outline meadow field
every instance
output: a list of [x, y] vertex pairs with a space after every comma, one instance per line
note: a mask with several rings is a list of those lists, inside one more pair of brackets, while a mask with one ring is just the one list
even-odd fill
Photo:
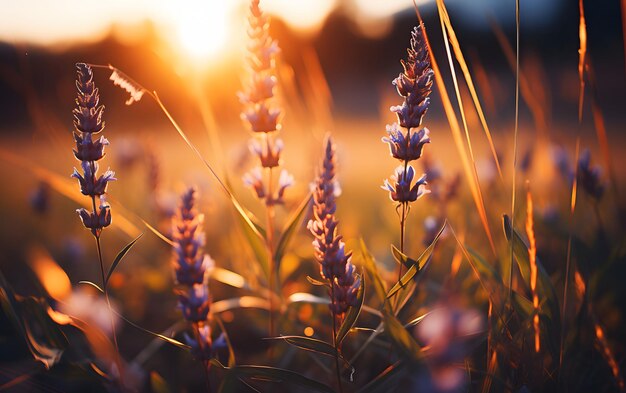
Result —
[[[322, 2], [299, 9], [320, 12], [325, 3], [338, 7], [314, 34], [280, 2], [252, 0], [233, 7], [228, 19], [215, 19], [216, 5], [185, 4], [165, 11], [188, 17], [179, 21], [179, 41], [164, 40], [156, 23], [134, 40], [123, 21], [98, 41], [77, 44], [10, 41], [0, 47], [0, 174], [3, 184], [0, 198], [0, 392], [309, 392], [623, 392], [626, 351], [626, 220], [624, 134], [626, 31], [601, 18], [603, 6], [581, 1], [563, 7], [535, 31], [529, 28], [543, 6], [511, 0], [505, 16], [493, 13], [467, 27], [474, 16], [462, 6], [442, 0], [407, 3], [387, 19], [342, 19], [341, 11], [360, 15], [355, 2]], [[614, 15], [626, 15], [624, 1], [611, 5]], [[229, 28], [228, 39], [218, 43], [219, 27]]]

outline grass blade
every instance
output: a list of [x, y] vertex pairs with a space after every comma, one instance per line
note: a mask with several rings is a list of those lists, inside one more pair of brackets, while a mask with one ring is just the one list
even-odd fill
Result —
[[139, 239], [144, 235], [142, 233], [128, 244], [118, 253], [113, 262], [108, 272], [105, 280], [104, 285], [106, 287], [111, 276], [116, 268], [125, 256]]
[[420, 347], [404, 326], [393, 314], [386, 310], [383, 310], [383, 318], [385, 330], [390, 338], [394, 347], [406, 358], [410, 360], [416, 361], [421, 359], [422, 355]]
[[365, 280], [363, 275], [361, 272], [361, 284], [357, 293], [357, 305], [349, 308], [339, 329], [337, 333], [337, 337], [336, 339], [337, 345], [340, 345], [348, 333], [352, 328], [356, 322], [361, 311], [363, 305], [365, 290]]
[[399, 282], [394, 285], [391, 290], [387, 293], [386, 297], [390, 298], [396, 294], [399, 291], [408, 285], [415, 276], [416, 275], [424, 270], [429, 262], [436, 245], [439, 239], [443, 233], [446, 227], [447, 223], [444, 224], [436, 236], [433, 241], [421, 255], [414, 262], [407, 272], [403, 276]]
[[[485, 207], [479, 192], [477, 181], [474, 175], [467, 152], [465, 148], [458, 121], [444, 82], [440, 69], [436, 60], [430, 44], [427, 32], [424, 29], [423, 34], [427, 44], [432, 68], [434, 72], [435, 79], [447, 119], [450, 126], [453, 138], [459, 154], [464, 171], [468, 181], [473, 199], [476, 206], [484, 229], [487, 236], [493, 244], [490, 229], [488, 225]], [[420, 21], [422, 20], [416, 7], [416, 12]], [[495, 256], [495, 246], [492, 245], [492, 250]]]
[[381, 278], [377, 268], [376, 262], [374, 258], [368, 250], [363, 239], [361, 237], [360, 241], [361, 257], [362, 255], [363, 266], [368, 273], [371, 277], [373, 282], [375, 292], [378, 298], [381, 302], [385, 302], [387, 290], [384, 282]]
[[306, 377], [301, 374], [285, 369], [267, 366], [247, 365], [243, 365], [231, 367], [226, 367], [213, 358], [210, 363], [226, 370], [232, 371], [237, 376], [250, 378], [255, 380], [273, 382], [283, 383], [283, 382], [295, 385], [314, 391], [319, 392], [334, 393], [333, 389], [324, 384]]
[[329, 356], [333, 358], [339, 354], [336, 349], [330, 344], [322, 340], [316, 339], [310, 337], [298, 336], [280, 336], [278, 337], [271, 337], [266, 339], [271, 340], [283, 340], [288, 343], [298, 348], [318, 353]]
[[283, 230], [277, 245], [274, 255], [276, 274], [278, 275], [280, 271], [280, 265], [285, 252], [296, 231], [299, 227], [311, 200], [313, 194], [309, 193], [300, 204], [293, 214], [288, 220], [284, 230]]
[[460, 66], [462, 71], [477, 112], [489, 144], [491, 151], [500, 179], [503, 180], [503, 177], [501, 168], [491, 133], [487, 124], [486, 119], [469, 70], [461, 49], [460, 44], [451, 23], [450, 18], [445, 3], [441, 1], [440, 11], [456, 58]]
[[371, 381], [356, 392], [359, 393], [368, 393], [383, 392], [393, 391], [395, 386], [390, 384], [393, 379], [399, 375], [402, 370], [402, 364], [400, 360], [388, 367]]

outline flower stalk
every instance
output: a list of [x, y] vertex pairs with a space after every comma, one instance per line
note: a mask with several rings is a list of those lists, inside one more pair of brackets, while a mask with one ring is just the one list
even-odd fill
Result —
[[[178, 305], [185, 319], [193, 326], [194, 338], [187, 336], [185, 337], [187, 344], [191, 347], [193, 355], [203, 363], [207, 374], [210, 365], [209, 361], [215, 354], [217, 349], [223, 346], [225, 342], [223, 335], [214, 341], [210, 324], [210, 310], [211, 300], [208, 285], [208, 271], [213, 267], [214, 263], [210, 256], [204, 253], [205, 235], [203, 230], [204, 216], [198, 212], [195, 206], [197, 197], [195, 188], [189, 188], [181, 197], [179, 206], [176, 213], [172, 219], [172, 268], [176, 285], [175, 292], [178, 296]], [[208, 376], [207, 378], [207, 387], [209, 387]]]
[[285, 190], [293, 184], [293, 177], [283, 168], [276, 182], [275, 175], [281, 164], [281, 154], [284, 144], [277, 135], [281, 127], [280, 121], [281, 109], [273, 105], [274, 89], [277, 83], [275, 57], [280, 51], [277, 42], [269, 35], [269, 19], [259, 7], [259, 0], [251, 0], [248, 19], [248, 32], [249, 40], [247, 61], [249, 80], [245, 90], [237, 95], [245, 108], [241, 118], [248, 123], [253, 136], [249, 144], [250, 151], [258, 157], [259, 164], [244, 176], [244, 182], [266, 206], [266, 233], [265, 240], [268, 256], [269, 278], [268, 276], [270, 313], [269, 324], [270, 336], [274, 336], [274, 307], [272, 294], [280, 289], [279, 276], [274, 259], [275, 206], [284, 203]]
[[[392, 81], [399, 95], [404, 98], [402, 104], [389, 108], [397, 117], [397, 122], [387, 126], [387, 136], [381, 140], [388, 144], [391, 156], [401, 162], [390, 179], [385, 181], [382, 188], [389, 192], [390, 199], [397, 204], [396, 209], [400, 223], [400, 251], [404, 253], [406, 220], [410, 211], [410, 204], [425, 194], [429, 192], [426, 188], [426, 178], [424, 174], [414, 182], [415, 170], [410, 162], [418, 160], [422, 155], [425, 144], [430, 143], [429, 130], [421, 125], [430, 102], [429, 96], [432, 90], [433, 72], [430, 63], [427, 44], [423, 37], [423, 25], [414, 28], [411, 34], [410, 46], [407, 51], [408, 55], [407, 60], [400, 60], [404, 71]], [[403, 265], [399, 264], [398, 281], [402, 278]]]
[[[120, 384], [123, 379], [123, 370], [117, 337], [104, 266], [100, 237], [103, 229], [111, 224], [112, 218], [109, 205], [106, 201], [106, 194], [108, 183], [115, 180], [114, 172], [108, 170], [98, 176], [99, 162], [105, 155], [105, 146], [109, 145], [109, 141], [103, 136], [97, 136], [105, 129], [105, 122], [101, 119], [105, 108], [100, 103], [99, 91], [93, 80], [93, 71], [89, 65], [82, 63], [76, 63], [77, 77], [76, 83], [77, 91], [76, 106], [73, 111], [75, 129], [73, 133], [76, 148], [73, 151], [75, 158], [80, 161], [82, 172], [75, 168], [71, 176], [77, 179], [80, 187], [81, 193], [91, 199], [92, 205], [92, 211], [82, 208], [76, 210], [85, 228], [89, 229], [95, 238], [101, 275], [102, 287], [110, 315], [111, 329], [113, 339], [116, 350], [116, 365], [120, 373]], [[100, 202], [98, 207], [96, 203], [97, 198]]]
[[354, 266], [351, 262], [352, 253], [345, 250], [345, 244], [337, 231], [338, 221], [335, 215], [336, 209], [336, 199], [339, 195], [340, 189], [335, 177], [335, 149], [330, 137], [326, 141], [325, 152], [320, 171], [315, 182], [315, 188], [313, 192], [313, 218], [308, 222], [307, 227], [314, 237], [313, 245], [315, 252], [315, 258], [320, 265], [320, 276], [328, 282], [331, 301], [329, 305], [333, 322], [333, 345], [336, 350], [336, 371], [339, 388], [342, 392], [339, 358], [341, 349], [337, 337], [337, 327], [340, 326], [349, 308], [357, 306], [357, 296], [361, 283], [361, 278], [356, 274]]

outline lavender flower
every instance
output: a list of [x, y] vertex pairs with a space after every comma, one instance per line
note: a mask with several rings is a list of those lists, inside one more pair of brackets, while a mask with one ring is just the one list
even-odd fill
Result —
[[[249, 148], [259, 159], [260, 167], [254, 169], [244, 177], [244, 183], [252, 188], [258, 198], [263, 200], [267, 206], [282, 203], [286, 186], [279, 185], [277, 195], [273, 194], [271, 180], [271, 169], [280, 166], [280, 157], [283, 147], [283, 142], [274, 135], [281, 129], [280, 121], [281, 109], [274, 107], [271, 103], [277, 81], [276, 76], [275, 55], [281, 51], [277, 44], [269, 34], [269, 20], [259, 7], [259, 0], [252, 0], [248, 20], [249, 27], [248, 34], [250, 40], [247, 60], [250, 77], [246, 90], [238, 94], [240, 101], [245, 107], [241, 117], [249, 124], [254, 135]], [[269, 168], [268, 177], [266, 185], [261, 173], [260, 168]]]
[[172, 218], [173, 226], [172, 236], [173, 244], [173, 253], [172, 264], [175, 274], [177, 284], [191, 287], [195, 284], [203, 284], [207, 267], [211, 262], [210, 258], [205, 257], [203, 250], [205, 243], [205, 236], [203, 230], [203, 223], [204, 219], [203, 215], [198, 213], [194, 206], [196, 202], [196, 190], [190, 187], [182, 196], [177, 214]]
[[320, 264], [321, 276], [330, 282], [331, 286], [330, 292], [331, 298], [330, 310], [335, 317], [342, 317], [349, 307], [357, 305], [357, 293], [360, 286], [360, 277], [354, 272], [354, 266], [351, 262], [351, 252], [346, 252], [344, 243], [341, 236], [337, 234], [337, 228], [338, 222], [335, 216], [336, 207], [335, 198], [335, 166], [334, 147], [330, 138], [328, 138], [321, 170], [318, 175], [313, 193], [313, 218], [308, 223], [307, 227], [315, 238], [313, 245], [315, 249], [315, 258]]
[[413, 29], [407, 61], [401, 60], [404, 71], [393, 82], [400, 96], [405, 97], [402, 105], [391, 107], [391, 111], [397, 114], [398, 122], [387, 126], [388, 136], [381, 139], [389, 145], [390, 153], [393, 157], [401, 161], [403, 165], [397, 168], [390, 181], [386, 179], [382, 189], [389, 191], [391, 199], [404, 207], [401, 221], [404, 222], [408, 204], [427, 192], [422, 186], [426, 184], [425, 176], [421, 177], [414, 186], [411, 185], [414, 175], [414, 169], [407, 163], [421, 158], [425, 144], [430, 143], [430, 131], [425, 127], [412, 132], [412, 128], [421, 128], [423, 117], [427, 111], [433, 80], [433, 72], [430, 66], [428, 48], [423, 36], [423, 25]]
[[179, 306], [185, 319], [193, 324], [196, 334], [196, 339], [186, 338], [197, 357], [203, 360], [207, 360], [214, 355], [216, 348], [212, 342], [210, 325], [208, 320], [211, 302], [207, 280], [207, 272], [213, 265], [213, 261], [209, 256], [204, 254], [205, 236], [203, 230], [203, 215], [198, 213], [195, 207], [196, 201], [196, 192], [195, 188], [189, 188], [181, 197], [181, 201], [177, 213], [172, 219], [173, 227], [172, 241], [173, 239], [172, 266], [177, 286], [175, 292], [178, 296]]
[[401, 60], [404, 71], [392, 82], [396, 87], [398, 93], [405, 98], [403, 104], [397, 106], [391, 107], [391, 111], [396, 113], [401, 127], [410, 128], [419, 127], [426, 112], [430, 101], [429, 96], [432, 90], [433, 78], [434, 73], [431, 68], [429, 57], [428, 48], [423, 37], [423, 26], [421, 25], [414, 28], [411, 34], [410, 48], [407, 50], [408, 56], [407, 61]]
[[[77, 89], [76, 107], [73, 111], [75, 128], [74, 137], [76, 147], [73, 151], [76, 158], [81, 162], [82, 174], [75, 167], [72, 176], [78, 180], [82, 194], [91, 197], [93, 204], [93, 212], [82, 208], [77, 211], [85, 227], [91, 230], [94, 236], [99, 237], [103, 228], [111, 225], [111, 218], [110, 207], [105, 198], [108, 183], [115, 180], [114, 172], [108, 170], [98, 177], [99, 166], [97, 161], [101, 160], [105, 154], [105, 146], [109, 145], [109, 141], [101, 136], [95, 140], [94, 134], [100, 133], [106, 125], [102, 119], [104, 106], [99, 104], [99, 92], [93, 81], [93, 73], [90, 66], [83, 63], [76, 64], [77, 72], [77, 79], [76, 83]], [[96, 197], [100, 198], [100, 205], [99, 210], [96, 209]]]

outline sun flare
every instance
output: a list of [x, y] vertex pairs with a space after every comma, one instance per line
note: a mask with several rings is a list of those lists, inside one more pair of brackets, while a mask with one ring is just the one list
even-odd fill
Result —
[[231, 12], [231, 8], [228, 2], [210, 1], [201, 2], [194, 2], [194, 7], [186, 7], [175, 9], [171, 16], [174, 23], [175, 33], [177, 42], [181, 49], [188, 55], [194, 58], [202, 60], [210, 59], [226, 46], [229, 33], [229, 20]]

